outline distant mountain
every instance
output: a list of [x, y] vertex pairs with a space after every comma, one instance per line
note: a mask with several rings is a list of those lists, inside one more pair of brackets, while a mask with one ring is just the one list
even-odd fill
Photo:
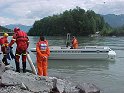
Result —
[[22, 30], [26, 32], [30, 31], [28, 30], [33, 26], [28, 26], [20, 24], [9, 24], [11, 25], [6, 25], [5, 27], [12, 30], [16, 27], [18, 27]]
[[104, 18], [105, 22], [106, 22], [111, 26], [115, 28], [116, 27], [120, 27], [124, 25], [124, 14], [118, 15], [112, 14], [108, 14], [106, 15], [102, 15]]

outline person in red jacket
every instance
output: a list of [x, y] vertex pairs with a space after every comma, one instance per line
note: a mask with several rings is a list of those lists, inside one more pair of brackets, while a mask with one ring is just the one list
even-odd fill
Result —
[[25, 32], [19, 29], [21, 28], [17, 27], [15, 28], [14, 29], [14, 34], [12, 39], [9, 45], [11, 47], [16, 41], [17, 47], [16, 46], [15, 60], [16, 68], [16, 72], [20, 72], [20, 65], [19, 61], [20, 55], [22, 55], [22, 59], [23, 73], [27, 72], [26, 71], [26, 54], [29, 44], [29, 39], [26, 33], [27, 32]]
[[9, 65], [8, 61], [7, 60], [7, 50], [9, 42], [8, 41], [8, 34], [6, 33], [5, 32], [2, 38], [0, 38], [1, 50], [3, 53], [3, 59], [2, 60], [5, 65]]
[[75, 36], [73, 36], [72, 43], [72, 47], [73, 49], [77, 49], [78, 47], [78, 41]]
[[39, 40], [36, 45], [36, 49], [37, 55], [36, 53], [37, 61], [38, 75], [41, 76], [47, 76], [48, 74], [47, 70], [48, 66], [48, 56], [50, 55], [50, 51], [48, 46], [48, 42], [49, 41], [45, 40], [44, 36], [40, 36], [40, 40]]

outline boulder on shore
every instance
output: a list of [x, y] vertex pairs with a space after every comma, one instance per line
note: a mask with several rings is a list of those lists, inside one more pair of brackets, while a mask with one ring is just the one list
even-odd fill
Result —
[[28, 72], [24, 73], [20, 73], [16, 72], [11, 69], [12, 70], [7, 69], [6, 71], [1, 74], [0, 91], [0, 93], [100, 93], [100, 89], [95, 86], [94, 84], [86, 83], [80, 85], [76, 85], [73, 83], [69, 81], [60, 79], [55, 77], [38, 77], [38, 76]]

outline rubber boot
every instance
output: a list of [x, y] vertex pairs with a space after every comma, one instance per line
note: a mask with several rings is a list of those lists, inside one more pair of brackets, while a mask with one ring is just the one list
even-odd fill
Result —
[[22, 62], [23, 68], [23, 73], [26, 73], [26, 62]]
[[6, 56], [5, 54], [2, 60], [5, 65], [5, 66], [9, 65], [9, 62], [8, 64]]
[[16, 72], [19, 72], [20, 74], [20, 66], [19, 62], [16, 62], [15, 60], [16, 68]]

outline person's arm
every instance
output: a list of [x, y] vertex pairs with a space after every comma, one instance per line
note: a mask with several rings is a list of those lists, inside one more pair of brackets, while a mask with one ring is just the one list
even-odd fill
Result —
[[76, 39], [75, 38], [75, 43], [78, 44], [78, 40]]
[[48, 59], [48, 56], [50, 56], [50, 49], [48, 48], [47, 47], [46, 54], [42, 54], [45, 55], [43, 57], [44, 59]]
[[5, 44], [3, 42], [1, 45], [1, 51], [4, 52], [5, 52]]
[[9, 44], [10, 48], [16, 41], [16, 34], [14, 34], [10, 43]]
[[1, 38], [1, 47], [2, 47], [6, 46], [4, 44], [4, 38]]
[[36, 46], [36, 51], [39, 56], [43, 57], [44, 56], [41, 52], [40, 50], [39, 43], [37, 43]]
[[28, 41], [27, 42], [27, 47], [29, 47], [29, 42], [30, 44], [29, 39], [27, 36]]
[[7, 37], [5, 40], [5, 45], [7, 48], [9, 44], [8, 39]]
[[47, 57], [50, 56], [50, 49], [48, 47], [47, 51], [46, 55], [47, 53]]

